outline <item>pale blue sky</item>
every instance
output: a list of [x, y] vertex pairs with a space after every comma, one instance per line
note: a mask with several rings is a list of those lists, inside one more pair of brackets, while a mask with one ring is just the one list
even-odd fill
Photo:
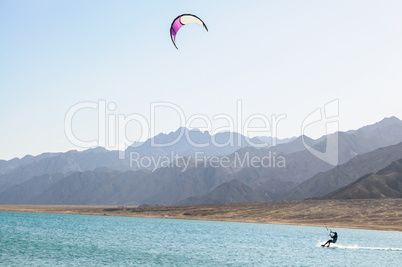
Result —
[[[104, 100], [116, 103], [117, 109], [110, 114], [140, 114], [149, 118], [150, 102], [167, 101], [179, 105], [188, 117], [199, 112], [210, 117], [220, 113], [235, 115], [237, 99], [242, 101], [244, 117], [258, 112], [269, 117], [273, 114], [286, 114], [288, 118], [281, 122], [278, 131], [279, 138], [300, 135], [301, 122], [314, 110], [335, 99], [339, 99], [339, 121], [341, 130], [354, 129], [390, 116], [402, 117], [401, 99], [402, 79], [402, 1], [152, 1], [38, 1], [0, 0], [0, 160], [49, 151], [64, 151], [75, 148], [66, 138], [64, 132], [64, 117], [69, 108], [79, 102]], [[198, 25], [189, 25], [181, 29], [177, 37], [178, 51], [172, 45], [169, 35], [170, 24], [174, 18], [183, 13], [190, 13], [201, 17], [209, 28], [209, 33]], [[97, 118], [95, 112], [82, 112], [75, 122], [75, 131], [83, 138], [91, 139], [96, 133]], [[166, 112], [160, 115], [156, 131], [163, 132], [173, 131], [179, 126], [173, 113]], [[135, 138], [135, 124], [128, 128]], [[311, 136], [318, 137], [322, 132], [310, 132]]]

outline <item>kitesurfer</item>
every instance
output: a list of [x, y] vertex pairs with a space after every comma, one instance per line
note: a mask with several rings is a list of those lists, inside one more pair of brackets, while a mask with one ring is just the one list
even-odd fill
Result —
[[333, 238], [329, 240], [324, 244], [321, 246], [324, 247], [328, 244], [327, 248], [328, 247], [330, 246], [330, 243], [336, 243], [338, 237], [337, 232], [332, 232], [331, 230], [330, 237]]

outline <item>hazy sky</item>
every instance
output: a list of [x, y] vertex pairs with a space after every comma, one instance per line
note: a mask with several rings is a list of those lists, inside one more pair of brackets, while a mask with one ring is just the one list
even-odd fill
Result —
[[[272, 115], [284, 114], [288, 117], [278, 124], [278, 137], [301, 135], [301, 123], [310, 113], [335, 99], [339, 100], [339, 130], [355, 129], [390, 116], [402, 117], [401, 99], [402, 79], [402, 1], [339, 1], [107, 1], [44, 1], [0, 0], [0, 159], [9, 159], [13, 157], [50, 151], [64, 151], [78, 148], [65, 137], [65, 116], [71, 107], [82, 101], [98, 103], [101, 99], [116, 104], [115, 110], [106, 112], [110, 116], [138, 114], [150, 121], [150, 105], [154, 102], [169, 102], [182, 110], [187, 119], [196, 114], [202, 114], [211, 119], [213, 128], [217, 128], [223, 122], [213, 121], [212, 117], [223, 113], [235, 118], [240, 100], [245, 121], [249, 115], [260, 114], [270, 119]], [[74, 133], [84, 140], [97, 139], [98, 112], [93, 109], [85, 109], [74, 116], [73, 125]], [[208, 25], [209, 33], [198, 25], [187, 25], [177, 34], [177, 51], [169, 38], [170, 25], [175, 16], [188, 12], [198, 16]], [[171, 132], [181, 125], [176, 113], [166, 108], [156, 111], [155, 132]], [[139, 133], [139, 123], [131, 122], [126, 128], [130, 140], [145, 139]], [[326, 133], [319, 130], [307, 133], [314, 138]]]

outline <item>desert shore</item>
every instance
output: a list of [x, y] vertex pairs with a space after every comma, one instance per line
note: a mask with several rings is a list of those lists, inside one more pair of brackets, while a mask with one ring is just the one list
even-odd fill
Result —
[[364, 200], [315, 200], [271, 202], [223, 204], [180, 206], [137, 207], [133, 206], [89, 206], [67, 205], [0, 205], [0, 211], [29, 212], [98, 215], [145, 217], [179, 219], [205, 220], [260, 223], [287, 224], [351, 228], [402, 231], [402, 199], [366, 199]]

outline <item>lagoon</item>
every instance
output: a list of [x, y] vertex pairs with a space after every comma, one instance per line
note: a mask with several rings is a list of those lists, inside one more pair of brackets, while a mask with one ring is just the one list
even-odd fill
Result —
[[135, 266], [142, 265], [159, 266], [243, 266], [247, 265], [262, 266], [316, 266], [320, 265], [339, 266], [402, 266], [402, 232], [348, 229], [336, 228], [339, 238], [337, 244], [331, 248], [320, 247], [328, 238], [326, 229], [321, 227], [206, 221], [166, 219], [85, 215], [8, 212], [0, 212], [0, 266], [19, 266], [23, 265], [38, 266]]

